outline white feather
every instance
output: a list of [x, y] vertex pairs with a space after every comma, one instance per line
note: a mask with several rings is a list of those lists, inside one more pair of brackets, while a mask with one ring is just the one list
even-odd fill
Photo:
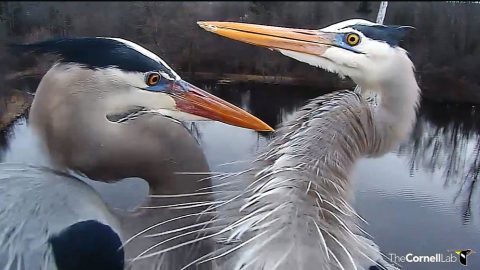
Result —
[[135, 50], [148, 57], [155, 61], [159, 62], [173, 74], [174, 74], [175, 78], [172, 79], [178, 80], [181, 79], [179, 75], [171, 68], [170, 68], [168, 64], [159, 57], [152, 52], [142, 47], [141, 46], [130, 41], [119, 38], [102, 37], [100, 38], [104, 38], [114, 40], [121, 42]]

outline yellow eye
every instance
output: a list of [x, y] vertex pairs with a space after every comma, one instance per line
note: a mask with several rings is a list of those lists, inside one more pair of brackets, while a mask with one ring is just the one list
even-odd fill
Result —
[[355, 45], [359, 44], [360, 40], [360, 36], [358, 34], [354, 33], [351, 33], [346, 36], [346, 43], [351, 46], [357, 46]]
[[146, 83], [147, 85], [152, 86], [156, 85], [160, 80], [160, 75], [158, 73], [152, 72], [154, 73], [149, 73], [146, 78]]

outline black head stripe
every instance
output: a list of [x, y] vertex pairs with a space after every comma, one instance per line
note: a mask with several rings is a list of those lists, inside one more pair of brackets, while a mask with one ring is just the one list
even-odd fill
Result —
[[357, 24], [350, 27], [362, 33], [367, 37], [379, 41], [383, 41], [387, 43], [393, 47], [398, 46], [399, 42], [403, 39], [406, 34], [411, 27], [394, 25], [372, 25], [370, 26]]
[[159, 70], [173, 76], [170, 70], [157, 61], [132, 48], [120, 41], [106, 38], [98, 38], [87, 37], [83, 38], [76, 38], [54, 39], [36, 43], [28, 44], [13, 44], [9, 47], [21, 52], [48, 53], [59, 55], [61, 62], [72, 63], [77, 63], [90, 68], [100, 68], [115, 67], [127, 71], [135, 71], [140, 72], [155, 71]]

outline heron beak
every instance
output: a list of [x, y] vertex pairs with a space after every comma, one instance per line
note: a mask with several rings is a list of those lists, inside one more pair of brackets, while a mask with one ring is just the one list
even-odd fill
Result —
[[185, 81], [179, 80], [174, 83], [171, 95], [176, 103], [177, 109], [183, 112], [222, 122], [228, 124], [258, 131], [273, 131], [275, 130], [258, 118], [228, 102], [221, 99]]
[[321, 56], [330, 47], [335, 45], [336, 33], [329, 33], [316, 30], [309, 30], [289, 28], [277, 27], [242, 23], [202, 21], [204, 22], [197, 22], [199, 26], [208, 31], [228, 38], [255, 45], [277, 50], [280, 49], [298, 52], [312, 55]]

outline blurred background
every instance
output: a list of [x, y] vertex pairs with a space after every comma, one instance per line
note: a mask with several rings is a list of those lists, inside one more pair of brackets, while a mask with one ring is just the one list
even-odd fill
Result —
[[[351, 2], [0, 2], [0, 127], [2, 131], [0, 146], [2, 156], [29, 155], [29, 141], [20, 139], [26, 122], [23, 113], [27, 111], [38, 83], [56, 58], [12, 55], [3, 46], [8, 43], [22, 43], [40, 41], [55, 37], [99, 36], [120, 37], [138, 43], [161, 57], [185, 79], [251, 112], [272, 126], [277, 126], [311, 98], [336, 90], [355, 87], [353, 82], [288, 58], [278, 53], [218, 37], [199, 28], [195, 22], [202, 20], [245, 22], [299, 28], [317, 29], [346, 19], [359, 18], [375, 21], [380, 2]], [[478, 180], [480, 161], [480, 113], [477, 106], [480, 102], [480, 4], [472, 2], [389, 2], [384, 24], [410, 25], [416, 27], [400, 45], [408, 51], [415, 65], [417, 78], [422, 91], [422, 101], [414, 131], [409, 140], [403, 143], [400, 148], [380, 158], [360, 161], [355, 172], [356, 209], [370, 222], [366, 229], [375, 239], [385, 253], [431, 255], [454, 249], [472, 248], [480, 252], [480, 204]], [[215, 123], [199, 123], [192, 125], [192, 130], [202, 146], [213, 170], [235, 170], [219, 165], [227, 162], [250, 158], [269, 141], [270, 136]], [[405, 265], [405, 269], [458, 269], [459, 264], [416, 264]], [[469, 257], [471, 269], [480, 267], [480, 253]], [[112, 204], [118, 206], [115, 201], [126, 199], [120, 192], [113, 195]], [[235, 138], [234, 146], [224, 137]]]
[[[138, 43], [159, 55], [185, 77], [191, 79], [216, 79], [233, 74], [240, 74], [244, 77], [233, 77], [238, 80], [248, 80], [247, 75], [272, 77], [263, 78], [252, 77], [253, 80], [285, 80], [305, 85], [332, 84], [337, 87], [338, 80], [332, 76], [267, 50], [262, 50], [206, 33], [195, 24], [200, 20], [221, 20], [315, 29], [351, 18], [362, 18], [375, 21], [378, 10], [379, 2], [356, 2], [137, 2], [133, 3], [113, 2], [0, 2], [0, 42], [33, 42], [55, 37], [84, 36], [100, 36], [121, 37]], [[410, 25], [416, 27], [402, 45], [411, 53], [421, 83], [424, 97], [433, 100], [480, 103], [480, 77], [476, 75], [480, 67], [480, 35], [480, 5], [473, 3], [447, 2], [390, 2], [384, 24]], [[31, 60], [15, 64], [15, 69], [22, 71], [36, 61]], [[45, 64], [29, 72], [41, 75], [50, 64]], [[8, 51], [2, 50], [0, 56], [8, 58]], [[5, 64], [15, 60], [9, 59], [1, 62]], [[1, 65], [11, 71], [12, 66]], [[339, 86], [351, 85], [350, 81]]]

